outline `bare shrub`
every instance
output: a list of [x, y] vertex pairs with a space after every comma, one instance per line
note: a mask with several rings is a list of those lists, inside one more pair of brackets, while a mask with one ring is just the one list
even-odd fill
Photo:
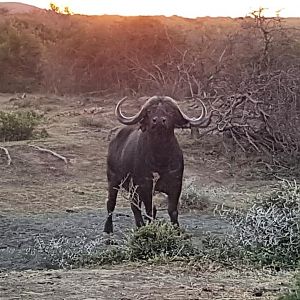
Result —
[[232, 224], [232, 232], [228, 233], [224, 238], [210, 235], [206, 238], [204, 242], [206, 254], [210, 257], [227, 264], [234, 264], [238, 261], [242, 262], [246, 262], [260, 266], [289, 267], [293, 268], [297, 266], [300, 258], [300, 239], [299, 241], [300, 229], [299, 225], [300, 217], [300, 186], [295, 182], [283, 181], [280, 186], [272, 191], [269, 196], [265, 196], [259, 199], [246, 211], [230, 209], [229, 210], [219, 209], [218, 212]]
[[217, 130], [221, 132], [226, 132], [244, 152], [251, 150], [257, 152], [268, 154], [277, 154], [284, 153], [287, 155], [298, 155], [300, 138], [299, 134], [296, 128], [299, 126], [298, 113], [297, 113], [299, 105], [297, 96], [300, 92], [298, 86], [300, 81], [295, 69], [291, 69], [287, 72], [280, 70], [270, 73], [261, 75], [255, 78], [255, 83], [250, 80], [246, 83], [250, 90], [245, 93], [238, 93], [225, 96], [216, 97], [214, 101], [214, 107], [219, 113], [219, 117], [217, 121]]
[[54, 238], [49, 241], [45, 241], [41, 238], [36, 238], [33, 247], [26, 250], [26, 254], [29, 260], [35, 260], [35, 264], [41, 268], [51, 269], [70, 268], [76, 268], [88, 265], [116, 264], [126, 260], [128, 260], [127, 253], [122, 247], [112, 246], [108, 247], [107, 249], [103, 248], [104, 241], [101, 238], [93, 240], [88, 240], [85, 236], [81, 236], [74, 239], [76, 240], [65, 237]]
[[[286, 27], [281, 18], [265, 18], [263, 8], [252, 13], [252, 18], [248, 18], [241, 24], [244, 32], [234, 38], [235, 46], [237, 50], [237, 63], [234, 68], [223, 69], [214, 82], [214, 93], [207, 94], [206, 98], [217, 112], [219, 116], [216, 120], [216, 131], [224, 133], [239, 147], [245, 152], [251, 152], [263, 154], [270, 170], [275, 166], [282, 164], [286, 166], [293, 165], [299, 158], [300, 135], [298, 130], [299, 124], [299, 107], [300, 83], [299, 60], [295, 52], [299, 51], [298, 38], [296, 32]], [[256, 41], [250, 52], [246, 38], [250, 41]], [[288, 163], [287, 157], [291, 158]]]
[[207, 194], [202, 191], [194, 184], [190, 183], [186, 185], [183, 188], [181, 195], [181, 200], [180, 202], [181, 208], [186, 209], [195, 209], [202, 210], [208, 207], [209, 198]]

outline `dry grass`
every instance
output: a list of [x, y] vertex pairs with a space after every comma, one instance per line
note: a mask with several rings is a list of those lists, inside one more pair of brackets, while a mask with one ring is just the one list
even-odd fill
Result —
[[233, 300], [250, 299], [269, 299], [276, 299], [278, 295], [286, 291], [293, 274], [289, 273], [278, 273], [277, 275], [266, 272], [243, 271], [201, 268], [199, 271], [175, 265], [155, 266], [139, 265], [125, 266], [112, 267], [108, 269], [81, 270], [57, 271], [39, 271], [15, 272], [0, 275], [0, 285], [5, 284], [2, 294], [5, 299], [20, 297], [24, 299], [31, 299], [32, 295], [38, 295], [43, 299], [62, 299], [66, 297], [74, 299], [92, 298], [103, 299], [166, 299], [170, 300], [193, 299], [229, 299]]
[[209, 200], [210, 202], [209, 196], [194, 184], [192, 184], [194, 183], [184, 184], [183, 189], [181, 195], [180, 207], [185, 210], [189, 210], [193, 209], [202, 210], [206, 209], [209, 205]]

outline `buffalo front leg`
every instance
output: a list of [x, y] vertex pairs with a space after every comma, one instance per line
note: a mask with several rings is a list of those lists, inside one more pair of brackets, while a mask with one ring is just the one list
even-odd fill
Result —
[[156, 215], [157, 211], [156, 207], [153, 203], [153, 198], [152, 193], [149, 193], [143, 197], [143, 202], [145, 207], [146, 217], [147, 221], [150, 222], [156, 218]]
[[147, 221], [151, 222], [156, 216], [156, 208], [153, 204], [152, 199], [152, 180], [150, 180], [138, 185], [135, 195], [135, 202], [132, 203], [132, 208], [134, 215], [137, 227], [140, 227], [145, 225], [142, 215], [141, 210], [141, 204], [143, 203], [145, 207], [146, 217]]
[[131, 196], [131, 208], [134, 215], [135, 221], [137, 227], [141, 227], [145, 225], [143, 218], [142, 219], [141, 206], [142, 202], [139, 194], [135, 193], [135, 194]]
[[180, 190], [176, 191], [173, 191], [168, 194], [168, 215], [169, 213], [171, 223], [175, 225], [179, 226], [178, 217], [178, 209], [179, 199], [181, 192], [181, 187]]
[[117, 186], [113, 186], [112, 184], [109, 184], [108, 191], [108, 199], [106, 204], [107, 206], [107, 210], [108, 214], [104, 227], [104, 232], [108, 233], [113, 233], [113, 222], [112, 217], [116, 204], [116, 200], [118, 192], [118, 190]]

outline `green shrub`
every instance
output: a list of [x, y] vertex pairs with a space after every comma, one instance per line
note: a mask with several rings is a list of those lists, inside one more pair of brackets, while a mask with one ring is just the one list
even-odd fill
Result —
[[259, 199], [246, 211], [234, 210], [220, 211], [220, 214], [228, 220], [232, 226], [232, 231], [223, 237], [212, 236], [208, 236], [204, 242], [205, 254], [214, 259], [228, 263], [233, 263], [237, 260], [263, 266], [283, 267], [292, 268], [296, 267], [300, 259], [300, 188], [296, 182], [283, 181], [278, 188], [271, 192], [269, 196]]
[[32, 138], [34, 128], [35, 128], [41, 118], [35, 113], [30, 111], [22, 112], [6, 112], [0, 111], [0, 141], [9, 141], [24, 140]]
[[40, 238], [36, 239], [34, 245], [26, 250], [26, 261], [34, 261], [34, 265], [40, 268], [54, 269], [65, 268], [74, 268], [92, 265], [96, 265], [119, 264], [123, 262], [134, 261], [165, 260], [170, 260], [194, 257], [197, 253], [190, 240], [182, 231], [170, 224], [161, 222], [154, 222], [136, 230], [132, 230], [125, 240], [118, 242], [122, 245], [114, 245], [110, 244], [107, 248], [107, 242], [113, 241], [101, 238], [90, 240], [83, 236], [72, 239], [65, 237], [54, 238], [46, 241]]
[[183, 231], [169, 223], [156, 221], [145, 226], [135, 230], [134, 229], [128, 238], [127, 244], [130, 257], [131, 260], [141, 260], [164, 259], [175, 259], [181, 257], [181, 258], [193, 256], [197, 253], [196, 249], [193, 247], [191, 241]]

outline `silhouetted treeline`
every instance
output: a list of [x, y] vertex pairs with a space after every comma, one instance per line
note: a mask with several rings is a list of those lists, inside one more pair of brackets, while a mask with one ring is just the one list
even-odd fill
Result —
[[300, 19], [265, 18], [262, 9], [252, 13], [251, 17], [234, 19], [226, 18], [209, 18], [187, 19], [176, 17], [139, 17], [62, 15], [58, 13], [47, 11], [21, 15], [0, 15], [0, 92], [31, 92], [40, 91], [61, 94], [76, 94], [92, 92], [115, 92], [134, 95], [144, 95], [163, 94], [179, 98], [188, 97], [194, 99], [198, 96], [217, 113], [212, 129], [221, 133], [245, 152], [251, 149], [259, 153], [269, 153], [271, 161], [275, 156], [294, 157], [299, 163], [300, 149], [300, 134], [298, 129], [300, 125]]
[[[276, 59], [277, 68], [285, 68], [292, 58], [287, 57], [300, 54], [299, 40], [291, 40], [292, 34], [278, 28], [279, 24], [273, 25], [272, 36], [265, 37], [256, 24], [254, 18], [235, 19], [225, 18], [201, 18], [194, 20], [175, 17], [170, 18], [160, 17], [135, 17], [101, 16], [97, 17], [60, 15], [49, 11], [48, 12], [9, 16], [3, 15], [0, 19], [0, 92], [35, 91], [41, 89], [45, 91], [64, 94], [69, 93], [80, 93], [92, 91], [129, 89], [133, 92], [148, 92], [154, 89], [162, 88], [173, 94], [182, 89], [192, 89], [197, 93], [199, 89], [209, 90], [214, 83], [224, 81], [236, 89], [244, 79], [245, 73], [253, 72], [253, 68], [263, 68], [263, 64], [269, 64], [271, 59]], [[269, 42], [264, 38], [270, 38]]]
[[[10, 16], [1, 15], [0, 24], [0, 91], [4, 92], [29, 91], [35, 91], [41, 89], [56, 93], [75, 93], [98, 90], [112, 89], [128, 87], [134, 89], [139, 88], [139, 79], [131, 73], [134, 65], [139, 62], [142, 67], [148, 68], [153, 63], [162, 63], [170, 53], [171, 49], [166, 32], [167, 28], [164, 23], [165, 19], [141, 17], [134, 18], [112, 17], [105, 16], [101, 17], [73, 16], [60, 15], [50, 12]], [[178, 36], [174, 43], [183, 43], [185, 34], [179, 30], [175, 33], [171, 28], [169, 34], [173, 37], [174, 33]]]

